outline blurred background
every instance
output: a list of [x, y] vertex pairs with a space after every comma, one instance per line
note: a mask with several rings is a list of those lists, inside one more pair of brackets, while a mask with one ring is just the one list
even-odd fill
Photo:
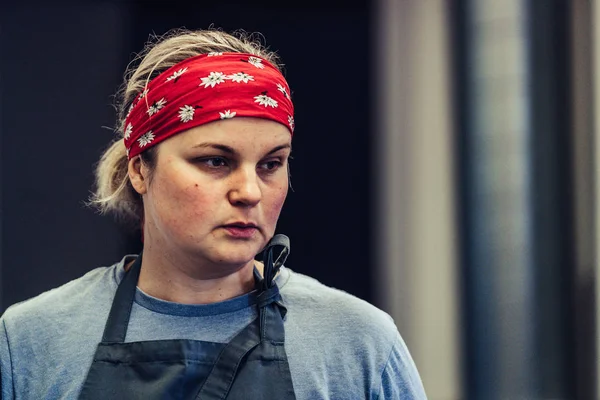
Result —
[[287, 266], [373, 303], [391, 313], [407, 343], [431, 399], [599, 399], [598, 334], [599, 215], [598, 210], [600, 148], [600, 74], [593, 73], [600, 64], [600, 4], [593, 0], [348, 0], [224, 1], [213, 2], [123, 1], [21, 2], [4, 1], [0, 7], [0, 208], [1, 212], [0, 313], [10, 306], [140, 250], [139, 236], [84, 207], [93, 183], [93, 166], [113, 136], [115, 119], [112, 101], [127, 65], [152, 34], [162, 34], [174, 27], [238, 29], [264, 34], [265, 42], [282, 56], [297, 111], [291, 191], [277, 229], [291, 237], [293, 248]]

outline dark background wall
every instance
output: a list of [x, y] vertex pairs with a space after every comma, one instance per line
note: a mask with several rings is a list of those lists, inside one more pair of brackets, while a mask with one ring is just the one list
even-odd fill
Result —
[[124, 254], [141, 248], [137, 235], [128, 234], [108, 217], [101, 217], [83, 205], [93, 184], [93, 165], [113, 136], [114, 114], [111, 104], [126, 66], [151, 33], [160, 34], [177, 27], [206, 28], [212, 24], [227, 31], [239, 29], [262, 33], [271, 49], [277, 50], [283, 59], [296, 108], [296, 131], [292, 164], [292, 188], [277, 229], [292, 239], [292, 253], [287, 266], [368, 300], [372, 300], [369, 239], [370, 200], [370, 161], [369, 74], [371, 69], [369, 39], [370, 9], [366, 0], [349, 2], [288, 1], [284, 2], [144, 2], [88, 1], [47, 4], [27, 2], [3, 3], [0, 10], [0, 62], [1, 216], [0, 313], [12, 304], [69, 281], [91, 269], [118, 261]]

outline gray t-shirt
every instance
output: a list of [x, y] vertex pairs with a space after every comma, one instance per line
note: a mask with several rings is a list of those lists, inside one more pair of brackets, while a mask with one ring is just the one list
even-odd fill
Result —
[[[311, 278], [282, 267], [276, 280], [288, 311], [284, 323], [286, 338], [285, 346], [297, 399], [426, 399], [419, 375], [409, 353], [392, 320], [386, 313], [349, 294], [326, 286]], [[132, 259], [128, 256], [114, 266], [95, 269], [78, 279], [9, 308], [0, 319], [0, 368], [2, 383], [2, 399], [77, 399], [102, 333], [116, 289], [124, 274], [124, 264]], [[257, 316], [253, 293], [222, 302], [205, 305], [185, 305], [164, 301], [148, 295], [137, 289], [126, 338], [126, 342], [171, 339], [190, 339], [226, 343]]]

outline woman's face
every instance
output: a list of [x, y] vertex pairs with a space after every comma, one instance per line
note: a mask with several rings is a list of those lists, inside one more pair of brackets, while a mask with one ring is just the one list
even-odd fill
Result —
[[179, 253], [194, 260], [203, 259], [211, 265], [224, 265], [239, 266], [252, 260], [274, 234], [277, 221], [288, 191], [287, 164], [291, 149], [291, 135], [286, 127], [274, 121], [255, 118], [233, 118], [198, 126], [170, 138], [158, 145], [156, 166], [150, 180], [146, 168], [142, 165], [139, 172], [144, 176], [142, 190], [145, 218], [145, 245], [161, 246], [167, 254]]

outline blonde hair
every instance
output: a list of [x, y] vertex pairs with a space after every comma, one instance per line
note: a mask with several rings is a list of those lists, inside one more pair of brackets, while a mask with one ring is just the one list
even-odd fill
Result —
[[[115, 131], [118, 137], [104, 152], [95, 170], [95, 188], [89, 204], [98, 209], [102, 214], [111, 213], [123, 220], [131, 222], [141, 221], [143, 214], [143, 205], [141, 197], [133, 188], [129, 180], [128, 171], [128, 159], [123, 141], [125, 117], [132, 102], [147, 86], [148, 82], [172, 66], [188, 58], [211, 52], [235, 52], [252, 54], [264, 58], [281, 70], [281, 66], [277, 55], [265, 47], [257, 35], [249, 35], [241, 31], [231, 34], [215, 29], [194, 31], [178, 29], [169, 32], [162, 37], [152, 36], [141, 53], [139, 53], [129, 65], [124, 76], [124, 81], [116, 96], [117, 123]], [[141, 153], [141, 159], [152, 170], [155, 164], [156, 147]], [[137, 67], [131, 66], [139, 61]]]

